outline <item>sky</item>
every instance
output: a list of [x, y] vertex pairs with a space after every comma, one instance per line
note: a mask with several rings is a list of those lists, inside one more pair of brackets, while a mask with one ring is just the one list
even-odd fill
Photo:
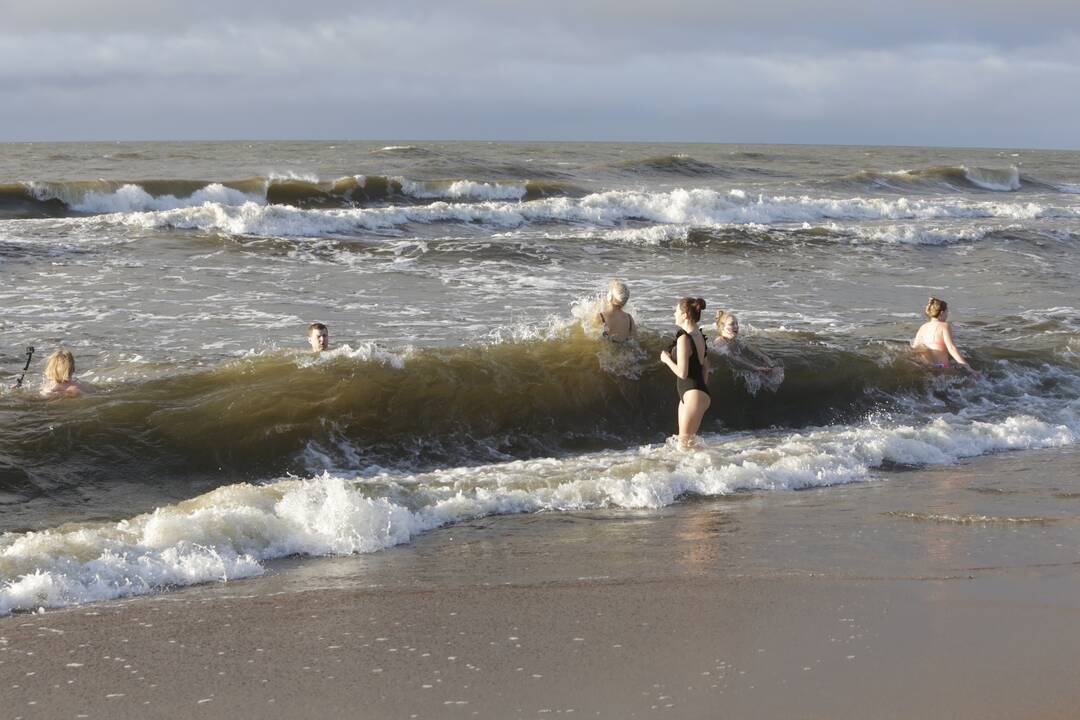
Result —
[[1080, 149], [1080, 4], [1073, 0], [892, 0], [665, 0], [550, 0], [526, 3], [492, 0], [318, 0], [259, 0], [122, 2], [118, 0], [0, 0], [0, 141], [217, 139], [578, 140], [909, 145]]

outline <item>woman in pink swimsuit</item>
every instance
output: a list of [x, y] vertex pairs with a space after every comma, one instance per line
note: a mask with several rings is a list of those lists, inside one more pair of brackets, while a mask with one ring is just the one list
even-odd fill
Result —
[[947, 318], [947, 302], [931, 296], [924, 312], [929, 319], [919, 329], [911, 344], [913, 348], [922, 352], [935, 369], [950, 369], [950, 357], [960, 367], [972, 374], [977, 374], [969, 365], [955, 345]]

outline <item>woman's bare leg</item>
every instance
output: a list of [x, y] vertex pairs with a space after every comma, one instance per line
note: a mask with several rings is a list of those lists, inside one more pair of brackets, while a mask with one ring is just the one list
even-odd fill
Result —
[[708, 394], [700, 390], [689, 390], [683, 394], [678, 411], [680, 440], [684, 445], [690, 442], [698, 433], [704, 414], [712, 402]]

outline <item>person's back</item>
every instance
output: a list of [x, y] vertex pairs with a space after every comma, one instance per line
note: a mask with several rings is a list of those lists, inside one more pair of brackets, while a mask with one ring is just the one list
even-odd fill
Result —
[[950, 326], [947, 320], [948, 313], [947, 302], [931, 296], [924, 311], [929, 320], [921, 325], [911, 343], [912, 348], [922, 353], [931, 366], [938, 369], [947, 369], [951, 367], [950, 360], [954, 360], [958, 366], [976, 375], [975, 371], [971, 368], [954, 343]]
[[912, 343], [913, 348], [925, 350], [939, 357], [934, 358], [947, 362], [948, 358], [947, 350], [944, 339], [944, 332], [949, 323], [934, 318], [921, 325]]
[[607, 300], [607, 308], [597, 316], [604, 328], [603, 336], [615, 342], [625, 342], [634, 334], [635, 328], [633, 317], [623, 309], [629, 298], [629, 291], [624, 283], [617, 281], [612, 281], [610, 285]]

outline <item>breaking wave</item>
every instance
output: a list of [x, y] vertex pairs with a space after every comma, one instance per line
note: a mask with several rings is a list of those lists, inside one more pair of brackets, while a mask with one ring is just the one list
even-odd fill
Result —
[[1026, 185], [1043, 189], [1046, 185], [1027, 178], [1022, 178], [1018, 167], [988, 168], [961, 165], [928, 168], [913, 170], [885, 171], [866, 170], [832, 181], [837, 185], [905, 190], [924, 189], [941, 191], [982, 190], [997, 192], [1012, 192], [1020, 190]]
[[527, 200], [555, 196], [585, 194], [571, 184], [555, 180], [531, 180], [490, 182], [465, 179], [418, 181], [400, 177], [352, 175], [325, 182], [313, 177], [291, 175], [262, 177], [231, 181], [176, 180], [37, 182], [0, 184], [0, 217], [25, 218], [148, 212], [200, 207], [208, 203], [223, 206], [237, 206], [249, 203], [261, 205], [281, 205], [299, 208], [347, 208], [372, 204], [423, 202], [435, 199], [452, 201]]
[[[118, 481], [184, 482], [185, 477], [248, 478], [366, 465], [430, 467], [562, 453], [652, 441], [671, 432], [674, 390], [670, 373], [654, 360], [669, 339], [643, 331], [639, 344], [618, 346], [598, 340], [594, 329], [573, 323], [541, 333], [474, 346], [394, 350], [371, 344], [337, 349], [318, 357], [288, 352], [256, 356], [193, 372], [162, 367], [149, 374], [134, 366], [126, 379], [105, 383], [97, 394], [59, 406], [17, 393], [0, 394], [0, 406], [20, 412], [20, 422], [0, 437], [0, 491], [28, 497]], [[1078, 379], [1067, 357], [1053, 344], [1021, 353], [990, 347], [973, 347], [971, 355], [987, 376], [976, 384], [928, 374], [902, 345], [876, 343], [844, 350], [798, 334], [762, 338], [761, 348], [780, 361], [784, 374], [764, 386], [716, 359], [709, 383], [715, 402], [704, 427], [750, 429], [823, 425], [850, 421], [877, 411], [933, 412], [971, 402], [1010, 411], [1039, 401], [1053, 404], [1076, 390]]]
[[423, 205], [393, 205], [382, 207], [315, 210], [283, 205], [266, 206], [251, 202], [238, 205], [211, 203], [171, 210], [116, 214], [104, 218], [110, 222], [136, 226], [218, 231], [236, 235], [289, 236], [313, 236], [390, 230], [410, 224], [465, 223], [507, 228], [546, 223], [571, 223], [611, 228], [634, 221], [690, 226], [804, 224], [833, 220], [844, 221], [983, 219], [1025, 220], [1080, 217], [1080, 209], [1032, 202], [993, 202], [952, 199], [825, 198], [804, 196], [751, 196], [740, 190], [725, 192], [704, 189], [680, 190], [663, 192], [609, 191], [578, 198], [556, 197], [528, 201], [448, 202], [438, 201]]
[[[882, 426], [874, 423], [761, 436], [707, 436], [693, 452], [682, 452], [662, 443], [632, 449], [453, 468], [425, 474], [384, 473], [358, 477], [324, 472], [306, 479], [282, 479], [260, 484], [231, 484], [197, 497], [117, 522], [79, 523], [37, 532], [8, 533], [0, 537], [0, 615], [150, 593], [179, 586], [261, 575], [267, 561], [298, 554], [312, 556], [373, 552], [410, 541], [416, 535], [449, 524], [495, 514], [604, 508], [660, 508], [688, 495], [717, 496], [746, 490], [779, 491], [861, 482], [884, 465], [942, 464], [977, 455], [1004, 450], [1060, 446], [1076, 442], [1076, 430], [1019, 414], [995, 422], [971, 422], [952, 415], [920, 424]], [[952, 517], [913, 514], [898, 515], [928, 522], [1033, 522], [1031, 518]]]

